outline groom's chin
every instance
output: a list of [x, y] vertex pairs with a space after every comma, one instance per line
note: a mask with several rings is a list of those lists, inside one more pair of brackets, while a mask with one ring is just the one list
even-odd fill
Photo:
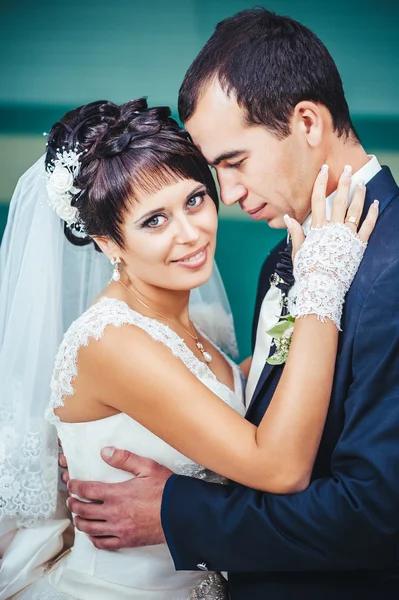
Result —
[[276, 215], [276, 216], [266, 220], [270, 228], [277, 229], [286, 229], [286, 227], [287, 227], [285, 223], [282, 215]]

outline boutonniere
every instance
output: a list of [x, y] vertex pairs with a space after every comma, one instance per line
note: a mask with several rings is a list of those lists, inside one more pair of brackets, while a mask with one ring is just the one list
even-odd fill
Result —
[[284, 316], [281, 316], [279, 322], [267, 331], [266, 333], [273, 337], [272, 344], [276, 347], [274, 354], [266, 359], [266, 362], [271, 365], [279, 365], [284, 364], [287, 360], [292, 338], [292, 336], [294, 329], [295, 318], [290, 313]]

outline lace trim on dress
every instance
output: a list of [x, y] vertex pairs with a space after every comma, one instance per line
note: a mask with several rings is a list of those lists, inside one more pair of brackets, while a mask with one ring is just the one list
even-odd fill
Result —
[[58, 423], [59, 419], [54, 413], [55, 409], [64, 406], [64, 398], [74, 395], [73, 381], [78, 373], [77, 361], [79, 349], [83, 346], [87, 346], [91, 338], [98, 340], [103, 336], [107, 326], [112, 325], [116, 327], [129, 324], [137, 326], [148, 333], [154, 340], [164, 344], [173, 352], [198, 379], [210, 379], [217, 381], [216, 377], [207, 365], [198, 360], [185, 343], [175, 332], [166, 325], [154, 319], [142, 315], [132, 310], [125, 302], [111, 298], [103, 297], [100, 301], [92, 306], [78, 319], [71, 326], [65, 335], [56, 357], [54, 370], [51, 385], [51, 396], [49, 405], [46, 411], [46, 418], [53, 423]]
[[227, 484], [228, 480], [222, 476], [196, 463], [189, 463], [182, 461], [178, 461], [175, 466], [175, 472], [176, 474], [195, 478], [209, 482], [216, 483]]
[[32, 597], [32, 600], [74, 600], [71, 596], [60, 592], [52, 591], [48, 591], [44, 593], [38, 593], [40, 592], [35, 593]]
[[[18, 424], [20, 416], [18, 412], [18, 401], [22, 404], [17, 383], [11, 396], [13, 400], [8, 409], [0, 413], [0, 520], [11, 517], [17, 517], [17, 525], [28, 527], [33, 525], [41, 518], [48, 518], [55, 511], [58, 474], [56, 454], [49, 450], [52, 446], [56, 447], [56, 435], [48, 423], [42, 420], [37, 424], [37, 429], [26, 431], [22, 436]], [[38, 490], [40, 490], [40, 502], [38, 502]]]
[[208, 577], [203, 580], [192, 592], [189, 600], [226, 600], [229, 598], [227, 581], [220, 573], [210, 573]]

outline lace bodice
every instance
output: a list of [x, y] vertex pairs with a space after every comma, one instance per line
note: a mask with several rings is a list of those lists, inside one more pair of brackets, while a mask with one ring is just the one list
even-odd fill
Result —
[[[197, 464], [173, 448], [126, 414], [121, 413], [96, 421], [81, 423], [64, 423], [54, 413], [55, 409], [63, 405], [74, 392], [74, 380], [78, 374], [78, 350], [92, 339], [100, 340], [108, 326], [120, 327], [127, 324], [136, 326], [148, 333], [154, 341], [164, 344], [205, 385], [240, 414], [244, 414], [242, 387], [239, 369], [229, 358], [225, 357], [233, 369], [235, 386], [234, 392], [219, 382], [206, 364], [197, 359], [181, 338], [166, 325], [133, 311], [124, 302], [109, 298], [103, 298], [73, 323], [65, 335], [57, 355], [51, 387], [51, 401], [46, 414], [48, 419], [55, 424], [68, 462], [69, 471], [72, 478], [96, 481], [119, 482], [129, 479], [133, 475], [112, 468], [101, 459], [100, 450], [106, 446], [117, 446], [157, 461], [177, 473], [215, 482], [223, 482], [220, 477]], [[220, 577], [202, 571], [186, 572], [176, 572], [167, 545], [130, 549], [111, 553], [96, 549], [84, 534], [76, 531], [74, 549], [49, 578], [56, 581], [57, 590], [86, 600], [85, 589], [89, 589], [87, 599], [100, 598], [106, 589], [109, 597], [144, 600], [147, 589], [151, 600], [163, 599], [183, 600], [204, 598], [225, 600], [226, 596], [220, 584]], [[86, 582], [84, 587], [77, 589], [77, 581]], [[75, 574], [71, 584], [71, 572]]]
[[[91, 307], [78, 319], [71, 326], [64, 337], [56, 357], [54, 370], [51, 385], [51, 398], [46, 413], [47, 419], [57, 424], [59, 420], [54, 413], [55, 409], [64, 405], [64, 399], [74, 394], [73, 381], [78, 373], [77, 361], [79, 349], [87, 345], [91, 339], [99, 340], [104, 334], [106, 328], [109, 324], [118, 327], [128, 324], [136, 326], [145, 331], [156, 341], [162, 343], [172, 351], [198, 379], [213, 382], [212, 389], [217, 393], [218, 388], [224, 397], [226, 390], [232, 391], [219, 381], [209, 367], [195, 356], [185, 343], [171, 328], [155, 319], [144, 316], [133, 310], [124, 302], [113, 298], [104, 297]], [[228, 356], [218, 349], [232, 368], [234, 377], [234, 393], [242, 404], [242, 390], [240, 373], [237, 366]], [[200, 330], [202, 335], [211, 343], [210, 339]], [[241, 411], [239, 405], [234, 407]]]

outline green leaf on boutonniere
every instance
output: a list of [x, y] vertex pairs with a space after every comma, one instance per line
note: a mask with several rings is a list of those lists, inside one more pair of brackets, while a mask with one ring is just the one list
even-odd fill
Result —
[[295, 317], [290, 314], [286, 314], [288, 315], [280, 316], [281, 321], [282, 320], [285, 320], [291, 322], [291, 323], [295, 323]]
[[266, 360], [266, 364], [267, 363], [274, 366], [283, 364], [286, 362], [286, 358], [275, 353], [275, 354], [270, 357]]
[[265, 333], [269, 334], [273, 338], [272, 345], [275, 346], [275, 350], [274, 354], [266, 359], [266, 363], [273, 365], [280, 365], [285, 363], [288, 357], [294, 327], [295, 319], [292, 315], [288, 314], [280, 317], [280, 320]]
[[274, 338], [278, 339], [282, 337], [283, 337], [284, 333], [289, 330], [293, 328], [293, 321], [289, 320], [284, 320], [280, 321], [275, 325], [266, 331], [266, 333]]

